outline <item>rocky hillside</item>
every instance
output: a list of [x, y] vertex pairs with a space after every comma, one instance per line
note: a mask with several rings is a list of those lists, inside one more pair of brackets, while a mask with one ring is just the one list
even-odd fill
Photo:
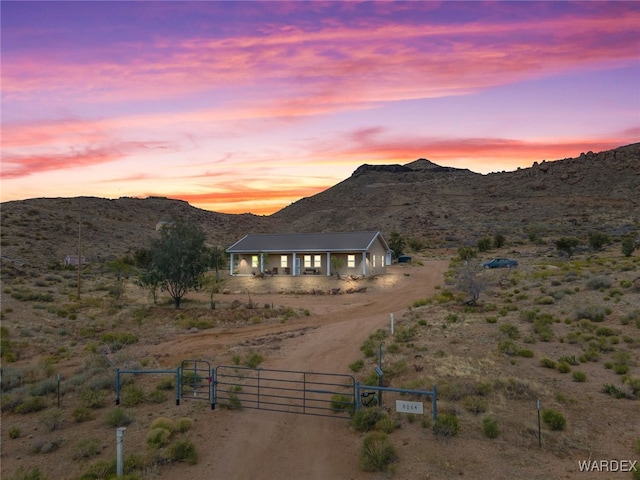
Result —
[[532, 167], [515, 171], [482, 175], [466, 170], [442, 167], [424, 159], [404, 165], [378, 166], [363, 165], [356, 170], [350, 178], [315, 196], [303, 199], [271, 216], [298, 231], [365, 229], [380, 229], [387, 233], [394, 230], [406, 235], [424, 239], [436, 244], [470, 242], [484, 235], [500, 232], [506, 235], [525, 238], [534, 232], [537, 236], [554, 235], [569, 231], [579, 234], [594, 230], [603, 230], [613, 235], [628, 233], [640, 228], [640, 142], [610, 151], [584, 153], [576, 158], [536, 163]]
[[380, 230], [387, 236], [394, 230], [405, 236], [424, 239], [434, 246], [457, 246], [463, 243], [474, 243], [479, 237], [499, 232], [511, 240], [525, 239], [532, 233], [539, 237], [572, 234], [580, 235], [595, 230], [617, 235], [640, 231], [640, 142], [606, 152], [582, 154], [576, 158], [537, 163], [530, 168], [509, 172], [482, 175], [466, 170], [440, 166], [422, 158], [405, 165], [362, 165], [355, 170], [351, 177], [319, 194], [299, 201], [270, 216], [224, 214], [197, 209], [182, 201], [154, 197], [145, 199], [123, 198], [112, 200], [88, 197], [68, 198], [43, 198], [2, 203], [1, 240], [3, 261], [42, 265], [63, 261], [65, 256], [77, 253], [79, 221], [84, 255], [93, 260], [115, 258], [147, 245], [158, 221], [179, 217], [191, 217], [204, 228], [212, 245], [227, 246], [247, 233], [371, 230]]

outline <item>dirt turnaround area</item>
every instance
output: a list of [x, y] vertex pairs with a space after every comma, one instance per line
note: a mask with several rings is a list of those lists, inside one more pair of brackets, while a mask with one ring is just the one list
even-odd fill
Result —
[[[348, 365], [362, 357], [359, 347], [377, 328], [388, 328], [391, 313], [399, 317], [414, 300], [433, 294], [435, 286], [442, 283], [448, 261], [428, 261], [424, 267], [391, 267], [385, 279], [379, 277], [369, 285], [366, 292], [333, 296], [311, 295], [289, 295], [262, 293], [252, 296], [257, 303], [271, 303], [310, 309], [311, 316], [274, 325], [256, 326], [222, 332], [201, 332], [158, 345], [154, 349], [172, 358], [196, 358], [202, 355], [209, 357], [217, 351], [222, 353], [247, 340], [278, 338], [278, 348], [264, 354], [263, 368], [349, 374]], [[231, 411], [218, 409], [202, 413], [194, 430], [200, 461], [194, 466], [178, 465], [162, 469], [160, 478], [170, 480], [186, 475], [193, 480], [226, 479], [357, 479], [365, 476], [358, 463], [362, 439], [350, 431], [347, 420], [256, 410]], [[307, 282], [318, 282], [320, 288], [323, 280], [308, 278]], [[274, 279], [265, 279], [265, 288]]]

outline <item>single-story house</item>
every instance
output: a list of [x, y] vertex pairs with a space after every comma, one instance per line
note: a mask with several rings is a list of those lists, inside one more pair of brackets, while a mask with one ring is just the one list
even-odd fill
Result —
[[256, 275], [260, 274], [297, 276], [304, 275], [324, 275], [329, 276], [333, 274], [366, 276], [386, 273], [386, 268], [391, 262], [392, 252], [379, 230], [362, 232], [278, 234], [250, 234], [239, 240], [225, 251], [230, 254], [230, 275]]

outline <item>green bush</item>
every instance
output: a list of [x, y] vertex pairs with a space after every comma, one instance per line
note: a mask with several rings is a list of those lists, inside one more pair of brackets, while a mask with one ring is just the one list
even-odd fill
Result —
[[46, 400], [42, 397], [32, 397], [15, 407], [14, 412], [21, 414], [26, 414], [40, 411], [46, 408]]
[[576, 317], [578, 320], [582, 319], [586, 319], [590, 320], [594, 322], [602, 322], [607, 314], [606, 308], [598, 305], [587, 305], [579, 308], [576, 312]]
[[114, 427], [120, 427], [129, 425], [133, 420], [131, 416], [121, 407], [116, 407], [106, 414], [105, 423], [108, 425]]
[[486, 411], [487, 407], [487, 400], [482, 397], [474, 395], [469, 395], [464, 398], [462, 402], [466, 410], [473, 414], [477, 415]]
[[83, 439], [77, 442], [74, 446], [72, 452], [72, 457], [75, 461], [83, 458], [89, 458], [100, 454], [103, 448], [103, 444], [101, 440], [97, 438], [89, 438], [87, 439]]
[[359, 372], [364, 366], [364, 360], [360, 359], [356, 361], [349, 365], [350, 370], [354, 372]]
[[106, 394], [103, 390], [99, 390], [90, 388], [87, 388], [82, 391], [81, 396], [82, 405], [86, 408], [94, 409], [103, 408], [106, 404]]
[[147, 400], [152, 403], [157, 404], [163, 403], [167, 400], [167, 396], [165, 392], [161, 390], [155, 389], [147, 395]]
[[576, 382], [585, 382], [587, 377], [585, 372], [579, 371], [573, 371], [572, 374], [573, 380]]
[[388, 416], [380, 419], [375, 425], [375, 430], [383, 432], [387, 434], [391, 433], [395, 430], [397, 426], [396, 421], [392, 418]]
[[190, 441], [186, 439], [181, 439], [170, 445], [168, 449], [169, 458], [174, 461], [180, 462], [184, 462], [190, 465], [195, 465], [198, 461], [197, 451], [195, 445]]
[[460, 426], [458, 418], [452, 414], [441, 414], [437, 419], [434, 424], [433, 429], [434, 434], [441, 437], [448, 437], [455, 436], [459, 431]]
[[121, 402], [123, 406], [128, 407], [133, 407], [141, 404], [145, 402], [146, 398], [145, 392], [142, 388], [132, 385], [128, 385], [122, 390], [121, 397]]
[[587, 283], [587, 287], [592, 290], [598, 290], [603, 289], [610, 288], [612, 283], [608, 277], [600, 276], [596, 276], [589, 279]]
[[549, 408], [543, 410], [542, 415], [542, 419], [547, 426], [552, 430], [556, 431], [563, 430], [566, 425], [566, 419], [563, 414], [553, 409]]
[[181, 433], [185, 433], [191, 429], [194, 423], [192, 419], [188, 417], [183, 417], [178, 420], [177, 426], [177, 430]]
[[117, 465], [116, 464], [116, 459], [110, 461], [106, 460], [100, 460], [90, 465], [87, 469], [79, 478], [79, 480], [95, 480], [110, 479], [115, 477]]
[[169, 444], [170, 439], [171, 435], [171, 431], [164, 428], [152, 428], [148, 433], [146, 438], [146, 442], [149, 447], [154, 448], [160, 448], [165, 446]]
[[20, 428], [16, 426], [12, 427], [8, 430], [8, 432], [9, 438], [14, 439], [19, 438], [19, 437], [21, 433]]
[[557, 365], [557, 371], [561, 373], [569, 373], [571, 370], [570, 364], [564, 361], [560, 361]]
[[491, 438], [496, 438], [500, 435], [500, 430], [497, 419], [490, 417], [484, 417], [483, 420], [483, 431], [486, 437]]
[[397, 456], [395, 449], [385, 433], [376, 431], [370, 433], [365, 436], [360, 457], [360, 464], [363, 470], [372, 472], [379, 471], [386, 471], [395, 460]]
[[47, 480], [47, 476], [41, 472], [39, 466], [34, 466], [27, 470], [24, 466], [20, 466], [14, 475], [8, 478], [8, 480]]
[[62, 424], [63, 418], [63, 411], [59, 408], [55, 407], [47, 410], [43, 412], [40, 416], [40, 422], [51, 432], [60, 428]]
[[378, 421], [387, 416], [386, 412], [382, 408], [372, 407], [370, 408], [361, 408], [357, 411], [356, 411], [351, 420], [352, 426], [359, 431], [368, 431], [374, 428]]
[[246, 364], [246, 366], [250, 368], [256, 368], [263, 362], [263, 358], [261, 355], [257, 354], [253, 354], [247, 359]]
[[173, 433], [176, 429], [175, 423], [170, 419], [166, 417], [158, 417], [151, 423], [150, 428], [153, 429], [161, 428]]
[[341, 412], [345, 411], [352, 414], [355, 407], [353, 397], [341, 394], [332, 394], [330, 405], [333, 412]]
[[551, 359], [545, 357], [540, 361], [540, 365], [545, 368], [548, 368], [555, 369], [557, 365], [555, 361]]

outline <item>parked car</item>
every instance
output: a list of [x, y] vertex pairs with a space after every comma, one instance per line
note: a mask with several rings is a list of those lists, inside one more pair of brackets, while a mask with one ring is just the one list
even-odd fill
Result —
[[518, 261], [505, 258], [496, 258], [488, 262], [482, 264], [484, 268], [512, 268], [518, 265]]

